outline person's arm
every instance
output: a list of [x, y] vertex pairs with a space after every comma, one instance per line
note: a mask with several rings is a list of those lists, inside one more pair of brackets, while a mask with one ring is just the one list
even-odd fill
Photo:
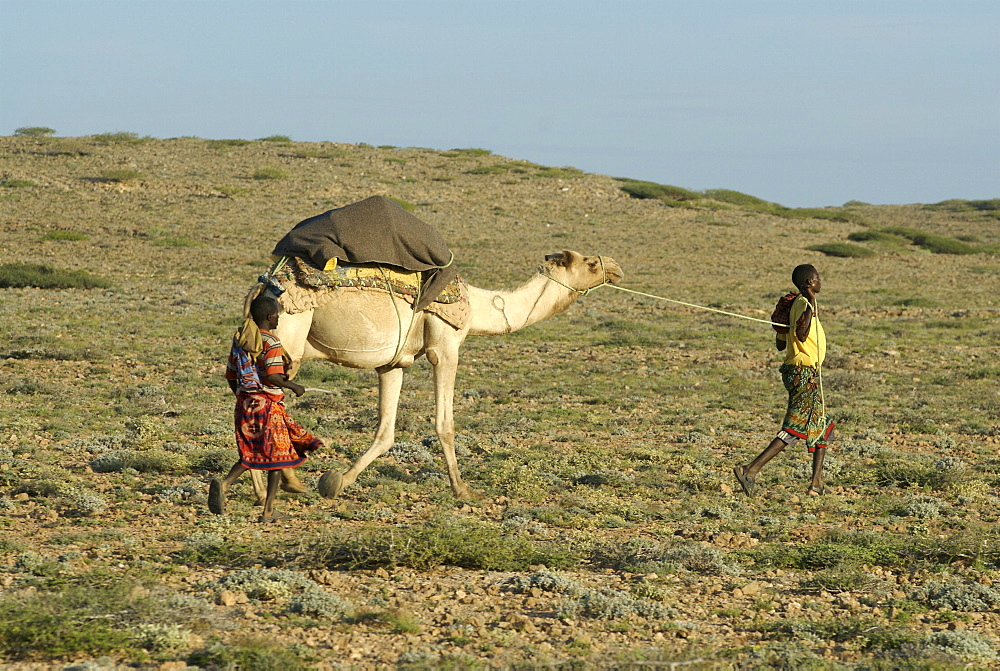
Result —
[[782, 334], [776, 334], [775, 339], [775, 346], [778, 351], [782, 351], [786, 349], [787, 343], [787, 337], [782, 337]]
[[293, 392], [296, 396], [300, 396], [305, 392], [305, 388], [298, 384], [288, 379], [286, 375], [282, 373], [273, 373], [264, 376], [263, 383], [269, 386], [285, 388]]
[[795, 323], [795, 335], [799, 342], [804, 342], [807, 340], [811, 327], [812, 316], [813, 314], [811, 305], [808, 305]]
[[236, 379], [227, 378], [227, 381], [231, 390], [233, 394], [237, 394], [238, 386]]

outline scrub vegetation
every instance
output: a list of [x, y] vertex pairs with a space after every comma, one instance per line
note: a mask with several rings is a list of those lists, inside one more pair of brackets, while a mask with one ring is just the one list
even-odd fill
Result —
[[[46, 128], [26, 128], [0, 140], [1, 313], [5, 326], [0, 427], [0, 663], [145, 668], [462, 668], [517, 667], [911, 669], [991, 668], [1000, 648], [1000, 366], [996, 363], [1000, 233], [997, 199], [919, 205], [788, 208], [728, 189], [697, 191], [537, 165], [475, 149], [439, 150], [296, 142], [281, 134], [255, 140], [153, 139], [126, 132], [62, 139]], [[266, 268], [275, 242], [300, 220], [375, 194], [391, 197], [445, 235], [462, 277], [478, 287], [512, 287], [528, 279], [546, 254], [564, 249], [615, 257], [630, 289], [766, 320], [797, 263], [816, 264], [825, 280], [819, 310], [831, 342], [822, 387], [839, 435], [827, 458], [827, 495], [807, 498], [809, 460], [800, 448], [786, 451], [761, 475], [757, 498], [744, 497], [730, 469], [753, 458], [775, 434], [785, 403], [770, 326], [605, 288], [582, 297], [566, 313], [505, 337], [467, 339], [459, 372], [455, 408], [460, 469], [479, 499], [455, 500], [433, 430], [433, 384], [426, 360], [412, 366], [404, 383], [396, 445], [337, 500], [325, 501], [314, 490], [321, 472], [346, 465], [368, 447], [376, 421], [375, 375], [307, 361], [298, 381], [333, 392], [287, 400], [295, 417], [329, 444], [298, 470], [309, 492], [279, 495], [277, 505], [293, 522], [257, 525], [248, 477], [235, 484], [224, 517], [206, 511], [207, 479], [224, 474], [233, 461], [232, 399], [221, 373], [246, 290]]]

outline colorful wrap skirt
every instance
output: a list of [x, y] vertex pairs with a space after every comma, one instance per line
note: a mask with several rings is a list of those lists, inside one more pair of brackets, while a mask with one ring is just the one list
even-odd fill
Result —
[[809, 366], [783, 364], [780, 368], [783, 383], [789, 394], [788, 406], [781, 428], [789, 434], [805, 441], [809, 452], [813, 452], [818, 448], [826, 448], [828, 439], [833, 429], [833, 422], [827, 422], [822, 396], [820, 392], [819, 374], [817, 369]]
[[307, 455], [324, 444], [291, 418], [286, 410], [281, 396], [265, 393], [248, 393], [240, 391], [237, 395], [235, 411], [235, 435], [241, 464], [249, 469], [272, 470], [296, 467], [304, 461]]

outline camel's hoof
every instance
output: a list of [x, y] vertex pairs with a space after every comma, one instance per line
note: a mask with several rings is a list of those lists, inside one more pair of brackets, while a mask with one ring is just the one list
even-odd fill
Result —
[[343, 481], [341, 473], [334, 470], [329, 470], [320, 479], [318, 485], [319, 492], [322, 497], [329, 499], [337, 498], [343, 489]]
[[466, 487], [458, 491], [454, 492], [456, 497], [461, 500], [474, 502], [487, 500], [485, 496]]
[[283, 469], [281, 472], [281, 483], [280, 487], [282, 491], [290, 493], [304, 493], [308, 490], [292, 469]]

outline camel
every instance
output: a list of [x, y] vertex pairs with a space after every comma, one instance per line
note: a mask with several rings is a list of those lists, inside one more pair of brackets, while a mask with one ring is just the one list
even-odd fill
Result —
[[474, 496], [460, 475], [455, 454], [453, 404], [459, 351], [467, 335], [500, 335], [513, 332], [566, 310], [584, 291], [608, 283], [617, 283], [624, 277], [620, 267], [611, 257], [585, 256], [571, 250], [546, 256], [536, 275], [516, 289], [495, 291], [468, 286], [470, 316], [463, 328], [456, 328], [433, 313], [414, 310], [401, 297], [383, 292], [356, 288], [339, 288], [330, 303], [296, 314], [282, 314], [275, 333], [293, 362], [286, 372], [293, 379], [304, 360], [324, 359], [341, 366], [376, 370], [379, 383], [378, 424], [373, 443], [344, 473], [329, 470], [319, 479], [319, 492], [324, 498], [335, 498], [356, 480], [362, 471], [394, 445], [396, 415], [405, 370], [424, 354], [433, 368], [436, 407], [435, 426], [444, 454], [452, 491], [460, 499]]

